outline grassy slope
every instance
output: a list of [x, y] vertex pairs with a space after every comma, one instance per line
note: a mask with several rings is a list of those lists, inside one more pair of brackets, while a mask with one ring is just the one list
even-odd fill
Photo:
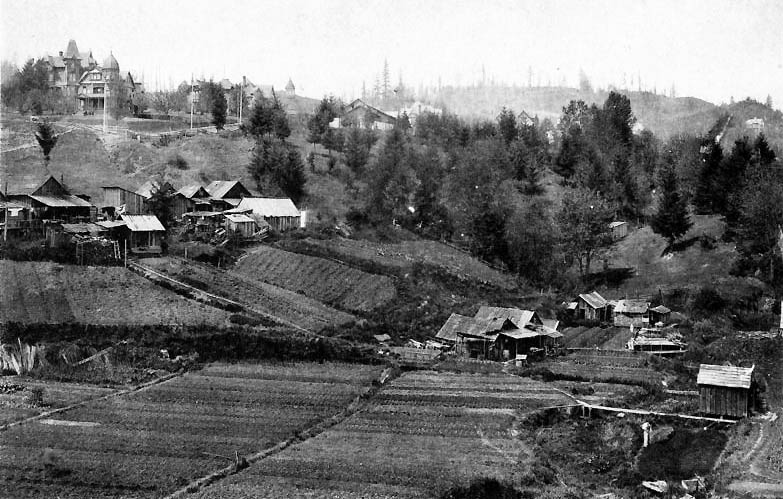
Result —
[[[715, 283], [718, 276], [728, 276], [728, 271], [735, 256], [734, 244], [717, 242], [714, 250], [703, 250], [697, 240], [687, 249], [663, 256], [667, 243], [661, 236], [654, 234], [649, 227], [629, 230], [628, 236], [616, 243], [609, 253], [609, 267], [614, 268], [633, 268], [634, 272], [632, 277], [616, 287], [601, 290], [608, 298], [654, 294], [660, 289], [664, 291], [671, 288], [701, 286]], [[716, 238], [720, 237], [723, 231], [722, 222], [715, 216], [696, 215], [692, 217], [694, 224], [683, 240], [697, 238], [703, 234]]]

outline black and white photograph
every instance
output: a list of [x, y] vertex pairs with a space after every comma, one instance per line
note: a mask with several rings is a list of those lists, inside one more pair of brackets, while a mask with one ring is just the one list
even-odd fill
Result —
[[0, 0], [0, 498], [17, 499], [783, 499], [783, 2], [776, 0], [134, 0]]

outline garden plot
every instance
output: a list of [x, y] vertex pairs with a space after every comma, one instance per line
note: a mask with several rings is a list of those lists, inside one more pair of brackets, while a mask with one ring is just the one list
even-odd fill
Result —
[[260, 246], [237, 264], [235, 268], [236, 272], [251, 279], [282, 287], [322, 302], [350, 311], [368, 311], [387, 303], [395, 297], [396, 291], [393, 281], [388, 277], [367, 273], [340, 263], [322, 258], [303, 255], [265, 246]]
[[298, 363], [294, 364], [232, 365], [218, 364], [136, 392], [94, 401], [53, 416], [51, 421], [25, 423], [5, 431], [0, 446], [0, 488], [10, 497], [92, 497], [161, 497], [201, 477], [231, 464], [237, 455], [249, 455], [271, 446], [343, 410], [359, 395], [365, 392], [381, 371], [380, 367], [331, 363], [321, 364]]
[[143, 264], [192, 286], [242, 304], [255, 311], [273, 316], [313, 331], [318, 331], [328, 326], [339, 326], [355, 320], [354, 316], [327, 306], [318, 301], [279, 287], [252, 279], [235, 272], [228, 272], [178, 259], [155, 258], [142, 260]]
[[320, 497], [343, 498], [386, 497], [434, 497], [456, 485], [466, 483], [476, 477], [493, 477], [514, 482], [528, 469], [531, 453], [525, 443], [516, 437], [519, 413], [545, 407], [573, 403], [571, 399], [541, 382], [507, 375], [437, 373], [420, 371], [406, 373], [376, 394], [369, 405], [324, 433], [254, 464], [250, 468], [206, 488], [196, 496], [201, 498], [264, 497]]
[[492, 268], [467, 253], [450, 246], [434, 241], [425, 240], [417, 241], [405, 241], [393, 244], [337, 238], [328, 240], [307, 239], [305, 243], [322, 247], [330, 251], [352, 257], [371, 261], [383, 265], [403, 269], [412, 267], [414, 263], [423, 263], [440, 268], [451, 274], [464, 279], [469, 279], [494, 285], [506, 289], [513, 288], [517, 285], [513, 276]]
[[101, 387], [93, 385], [47, 381], [37, 381], [15, 376], [3, 376], [0, 380], [0, 425], [9, 423], [37, 415], [47, 411], [64, 407], [83, 401], [100, 397], [115, 392], [115, 389]]
[[226, 324], [229, 316], [227, 312], [194, 302], [153, 284], [145, 279], [121, 267], [99, 267], [62, 265], [49, 262], [19, 262], [0, 259], [0, 322], [39, 323], [75, 322], [89, 324]]

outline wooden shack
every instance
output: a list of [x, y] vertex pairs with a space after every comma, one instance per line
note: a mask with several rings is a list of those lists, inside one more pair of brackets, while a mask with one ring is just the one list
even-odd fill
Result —
[[254, 219], [245, 214], [239, 213], [234, 214], [225, 214], [225, 226], [226, 230], [243, 238], [249, 238], [253, 237], [257, 227]]
[[157, 217], [153, 215], [121, 215], [120, 219], [125, 223], [125, 232], [124, 236], [127, 241], [128, 250], [132, 253], [141, 254], [158, 254], [162, 253], [162, 243], [165, 236], [165, 229]]
[[699, 388], [699, 409], [702, 414], [722, 417], [741, 418], [747, 416], [751, 405], [751, 399], [750, 395], [752, 378], [754, 367], [747, 368], [728, 366], [701, 364], [697, 378], [697, 384]]
[[597, 292], [595, 291], [587, 294], [580, 294], [577, 299], [576, 304], [574, 308], [575, 318], [579, 319], [597, 321], [605, 321], [609, 319], [610, 315], [610, 309], [608, 301]]
[[108, 212], [112, 215], [116, 212], [130, 214], [141, 214], [145, 213], [145, 206], [146, 198], [139, 193], [117, 186], [103, 186], [103, 203], [101, 207], [103, 211]]
[[263, 221], [267, 223], [275, 230], [279, 232], [300, 227], [300, 213], [290, 198], [256, 198], [247, 197], [242, 199], [238, 206], [236, 211], [247, 212], [258, 222]]
[[618, 240], [626, 237], [628, 230], [628, 226], [627, 222], [621, 221], [610, 222], [609, 226], [612, 236], [613, 240]]

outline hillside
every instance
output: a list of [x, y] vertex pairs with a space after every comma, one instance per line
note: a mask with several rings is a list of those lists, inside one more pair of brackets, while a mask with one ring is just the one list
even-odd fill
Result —
[[122, 267], [81, 267], [43, 262], [19, 262], [0, 259], [0, 322], [41, 323], [70, 322], [88, 324], [203, 324], [226, 325], [230, 313], [191, 301], [154, 284]]
[[721, 138], [721, 145], [726, 153], [733, 147], [734, 141], [744, 136], [755, 137], [756, 132], [746, 126], [746, 121], [755, 118], [760, 118], [764, 120], [764, 134], [769, 143], [779, 156], [783, 155], [783, 112], [772, 109], [761, 103], [751, 100], [746, 100], [727, 105], [721, 106], [720, 111], [728, 114], [731, 118], [724, 134]]
[[[572, 100], [582, 100], [589, 104], [602, 105], [607, 98], [608, 92], [582, 92], [577, 89], [564, 87], [524, 87], [493, 86], [489, 87], [445, 87], [436, 98], [448, 110], [466, 118], [495, 120], [504, 105], [518, 113], [523, 110], [532, 116], [537, 115], [540, 119], [549, 118], [555, 123], [562, 113], [562, 109]], [[706, 132], [720, 115], [720, 109], [711, 103], [692, 97], [672, 98], [647, 92], [623, 91], [630, 99], [635, 116], [642, 125], [660, 137], [665, 138], [682, 133], [700, 134]]]

